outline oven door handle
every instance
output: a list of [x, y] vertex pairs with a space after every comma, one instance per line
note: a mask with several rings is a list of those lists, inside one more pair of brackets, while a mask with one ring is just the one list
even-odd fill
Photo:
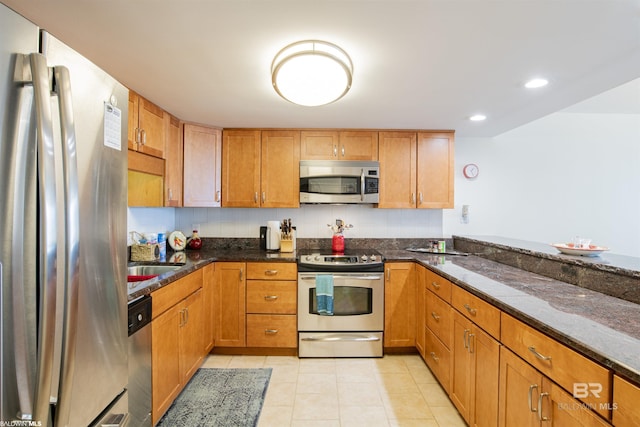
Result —
[[314, 336], [301, 338], [302, 341], [321, 342], [371, 342], [380, 341], [380, 337], [368, 335], [358, 335], [350, 334], [348, 335], [344, 334], [338, 334], [334, 335], [315, 337]]
[[[351, 275], [346, 275], [334, 274], [333, 279], [339, 279], [362, 280], [370, 280], [368, 281], [377, 280], [382, 280], [384, 276], [380, 275], [357, 275], [359, 276]], [[316, 280], [316, 275], [303, 276], [301, 275], [298, 279], [305, 280]]]

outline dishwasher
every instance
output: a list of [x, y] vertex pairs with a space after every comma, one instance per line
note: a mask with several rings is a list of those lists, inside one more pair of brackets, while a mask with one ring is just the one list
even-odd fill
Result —
[[129, 380], [128, 393], [129, 401], [130, 427], [151, 427], [151, 406], [152, 402], [151, 389], [152, 382], [151, 359], [151, 335], [152, 299], [150, 295], [146, 295], [128, 303], [128, 330]]

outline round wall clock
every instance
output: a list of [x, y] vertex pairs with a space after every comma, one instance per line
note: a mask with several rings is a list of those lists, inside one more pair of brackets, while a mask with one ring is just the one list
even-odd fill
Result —
[[477, 177], [479, 173], [479, 169], [477, 165], [476, 164], [470, 163], [471, 164], [466, 164], [463, 168], [463, 172], [464, 176], [468, 179], [473, 179]]

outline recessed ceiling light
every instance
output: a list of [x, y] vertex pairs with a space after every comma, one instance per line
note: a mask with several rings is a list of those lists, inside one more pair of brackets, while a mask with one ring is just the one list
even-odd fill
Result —
[[535, 78], [526, 82], [524, 86], [527, 88], [538, 88], [546, 86], [548, 84], [548, 80], [543, 78]]
[[485, 115], [481, 114], [476, 114], [469, 117], [469, 120], [474, 121], [483, 121], [487, 118]]

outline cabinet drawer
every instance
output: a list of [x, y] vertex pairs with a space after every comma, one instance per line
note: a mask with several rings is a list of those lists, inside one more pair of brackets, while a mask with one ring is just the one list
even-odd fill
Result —
[[253, 263], [247, 263], [247, 279], [252, 280], [297, 280], [297, 266], [295, 263], [283, 262], [274, 263], [262, 262], [257, 262]]
[[441, 298], [448, 303], [451, 303], [451, 292], [452, 286], [451, 282], [444, 278], [427, 269], [425, 279], [425, 288], [430, 291], [437, 295]]
[[637, 403], [640, 402], [640, 387], [636, 386], [620, 377], [615, 374], [613, 381], [613, 402], [616, 406], [613, 411], [613, 423], [615, 426], [626, 427], [636, 426], [640, 425], [640, 408]]
[[425, 361], [446, 392], [449, 393], [450, 389], [451, 367], [451, 351], [427, 328], [425, 328]]
[[611, 393], [611, 380], [608, 370], [549, 337], [539, 332], [503, 312], [502, 317], [502, 343], [538, 370], [579, 399], [593, 406], [594, 410], [604, 417], [609, 418], [608, 404]]
[[152, 299], [152, 318], [155, 318], [197, 290], [202, 287], [202, 269], [200, 269], [179, 279], [174, 282], [159, 289], [151, 293]]
[[297, 346], [297, 324], [295, 315], [273, 315], [249, 314], [247, 317], [247, 347], [291, 347], [293, 348]]
[[452, 286], [452, 306], [465, 316], [471, 320], [495, 338], [500, 340], [500, 310], [457, 286]]
[[432, 293], [425, 290], [425, 324], [440, 340], [447, 348], [450, 348], [451, 341], [452, 319], [451, 309], [450, 305]]
[[247, 313], [253, 313], [296, 314], [297, 294], [297, 282], [293, 281], [279, 281], [249, 280], [247, 283], [247, 293], [246, 295]]

